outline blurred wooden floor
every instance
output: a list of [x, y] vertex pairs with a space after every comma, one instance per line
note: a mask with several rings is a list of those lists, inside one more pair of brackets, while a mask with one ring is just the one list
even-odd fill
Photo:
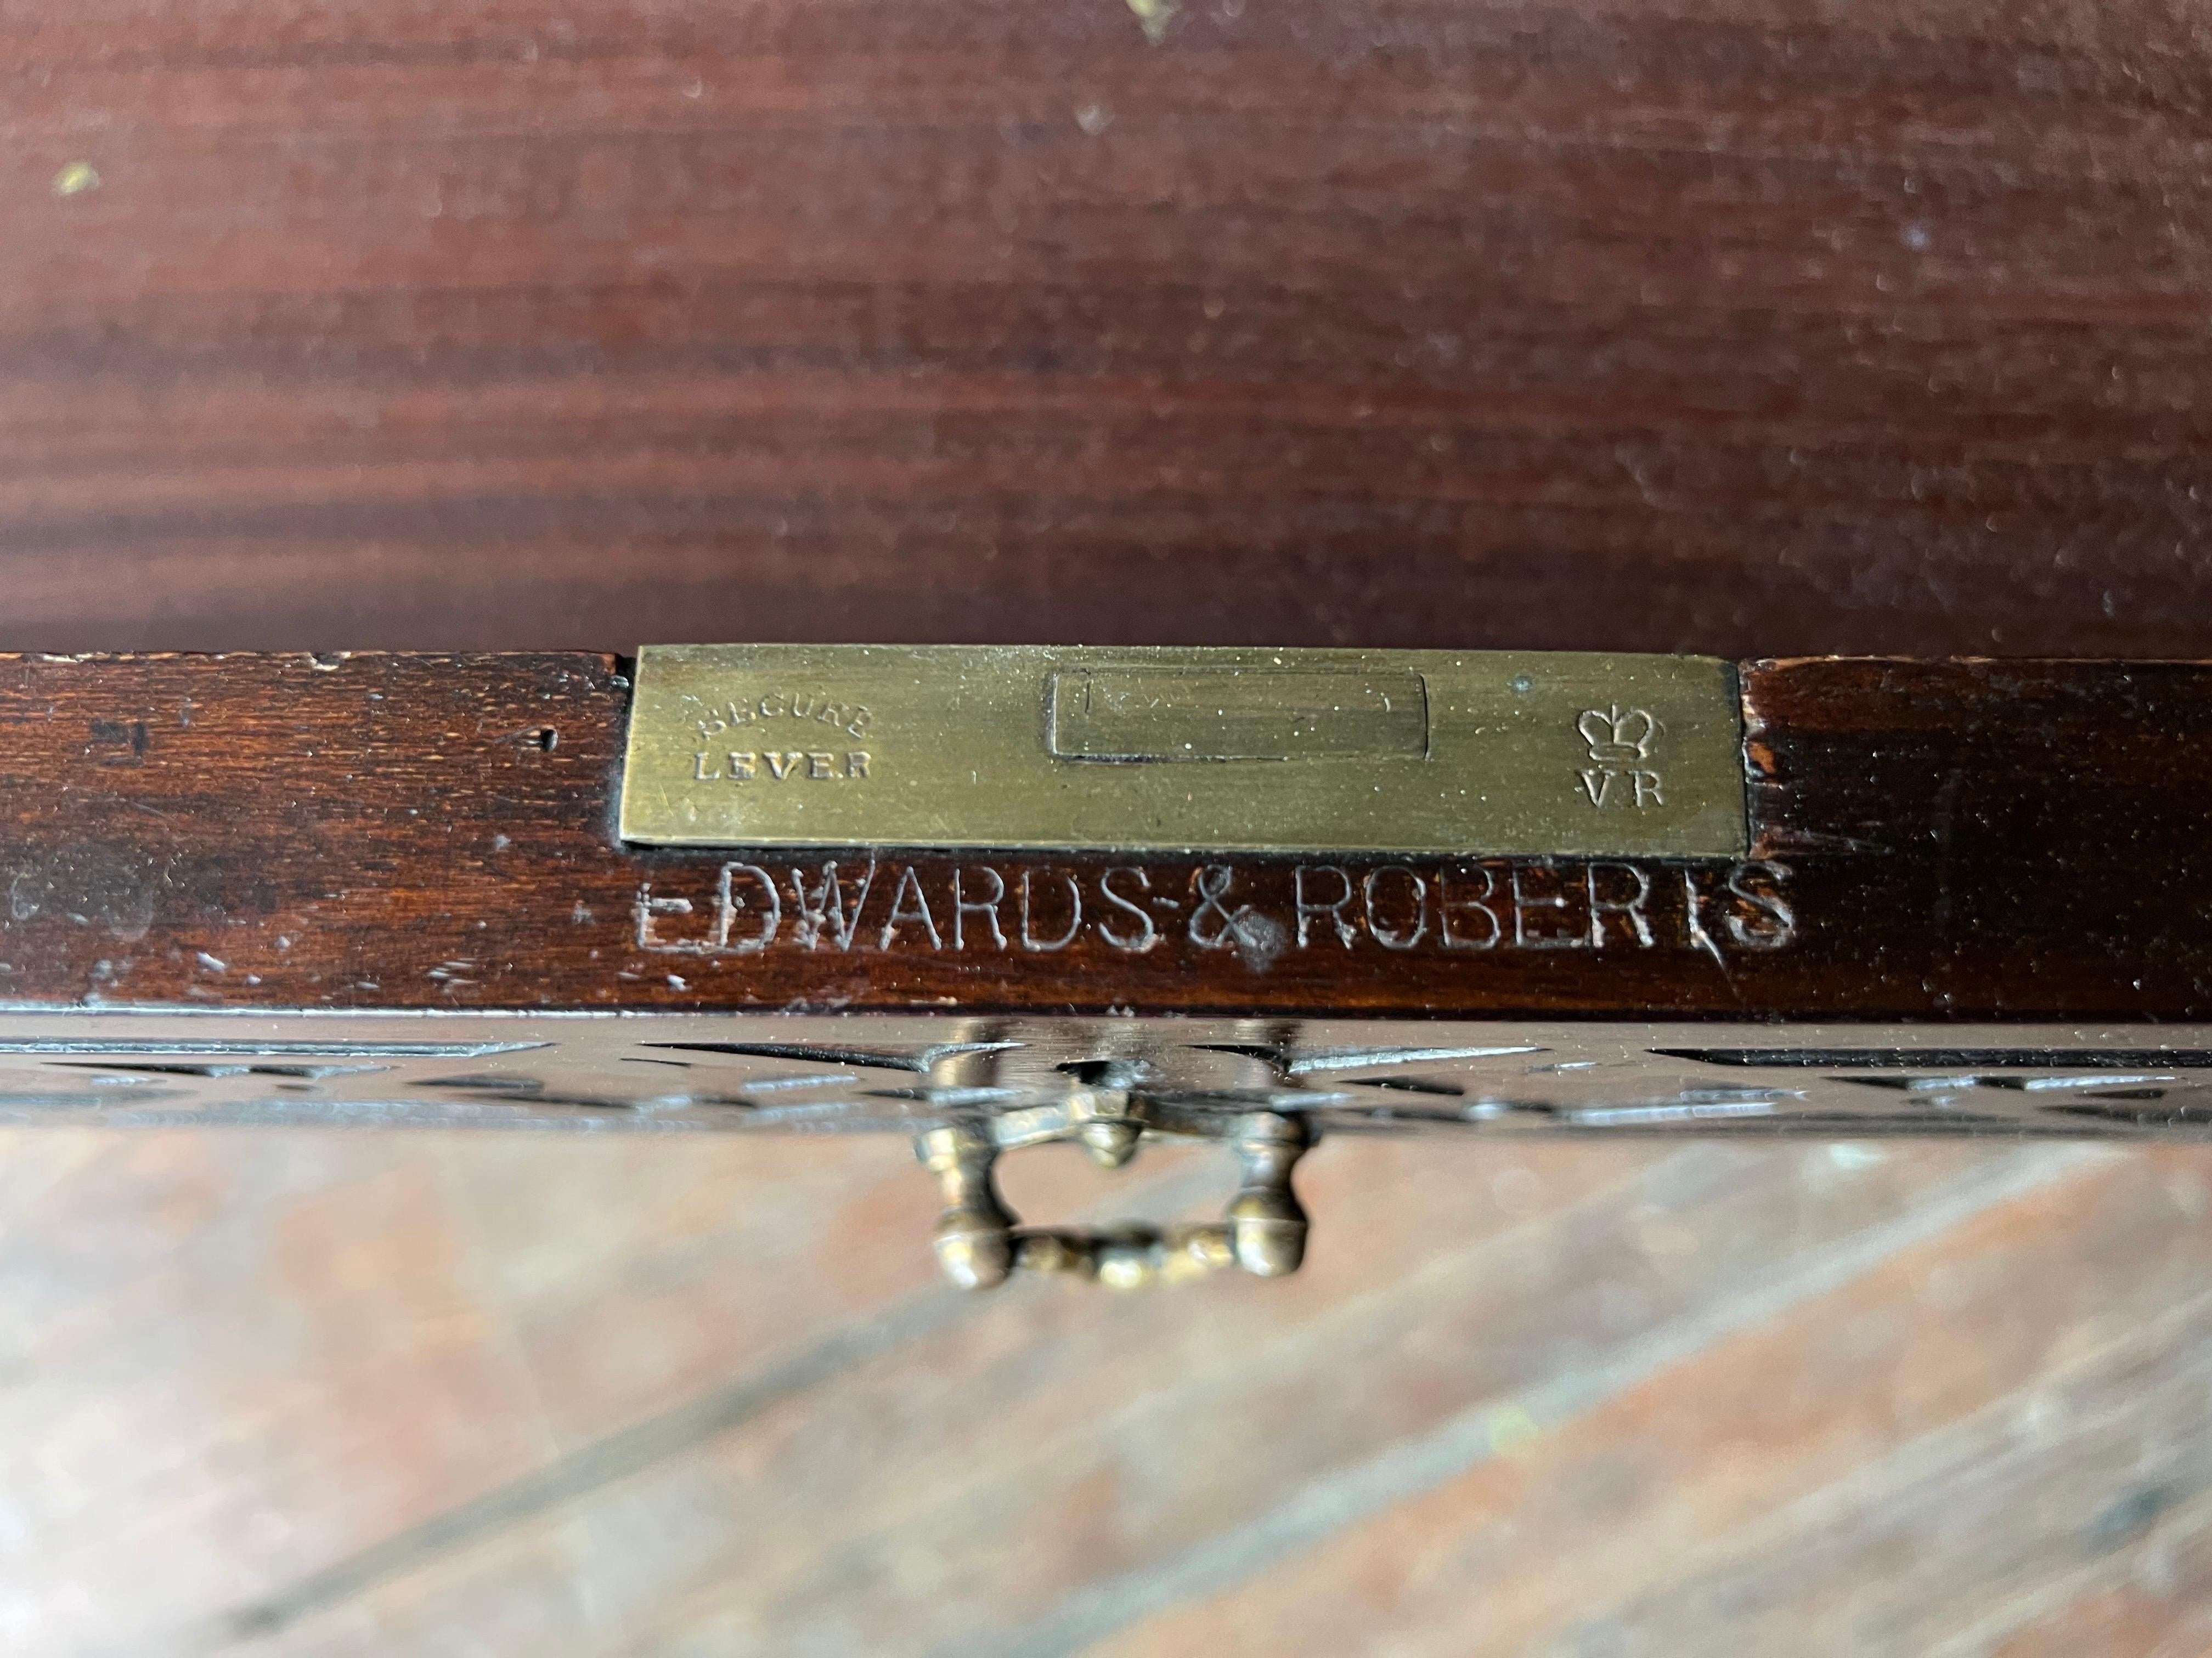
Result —
[[[1883, 0], [1841, 10], [1753, 0], [1146, 0], [1156, 45], [1124, 0], [990, 9], [922, 0], [703, 7], [645, 0], [81, 0], [0, 13], [0, 645], [46, 648], [591, 645], [687, 637], [1133, 640], [1647, 648], [2204, 654], [2212, 610], [2212, 99], [2202, 16], [2154, 0]], [[1301, 1176], [1323, 1226], [1304, 1276], [1123, 1301], [1045, 1283], [963, 1300], [931, 1277], [929, 1187], [896, 1143], [634, 1144], [290, 1133], [124, 1135], [0, 1133], [0, 1651], [11, 1658], [475, 1655], [2168, 1655], [2212, 1651], [2212, 1155], [2011, 1148], [1323, 1146]], [[1012, 1173], [1018, 1208], [1123, 1205], [1077, 1158], [1040, 1155]], [[1148, 1158], [1127, 1176], [1164, 1213], [1212, 1204], [1221, 1170]]]
[[[11, 1361], [0, 1404], [0, 1649], [13, 1654], [2197, 1654], [2212, 1645], [2211, 1167], [2201, 1154], [2039, 1147], [1538, 1148], [1330, 1144], [1303, 1181], [1323, 1226], [1305, 1275], [1125, 1300], [1048, 1282], [964, 1299], [933, 1282], [923, 1245], [933, 1195], [897, 1143], [586, 1144], [502, 1137], [214, 1133], [137, 1138], [11, 1133], [0, 1166], [0, 1310]], [[1126, 1197], [1071, 1153], [1017, 1160], [1012, 1194], [1051, 1213]], [[1156, 1208], [1188, 1210], [1221, 1171], [1171, 1157], [1128, 1171]]]

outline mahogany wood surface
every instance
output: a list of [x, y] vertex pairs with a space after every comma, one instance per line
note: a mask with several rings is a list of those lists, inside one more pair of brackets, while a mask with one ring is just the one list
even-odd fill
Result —
[[2200, 551], [2212, 505], [2212, 185], [2203, 164], [2212, 58], [2196, 9], [2158, 0], [1877, 0], [1844, 9], [1757, 0], [1149, 0], [1157, 42], [1122, 0], [991, 7], [936, 0], [781, 0], [717, 8], [653, 0], [72, 0], [0, 17], [9, 234], [0, 249], [0, 568], [12, 644], [41, 648], [581, 646], [732, 638], [1558, 647], [1788, 653], [2199, 654], [2212, 578]]
[[[0, 938], [9, 999], [39, 1005], [1104, 1011], [1844, 1018], [2212, 1019], [2212, 938], [2197, 898], [2212, 872], [2199, 827], [2212, 771], [2212, 669], [2187, 665], [1811, 660], [1749, 665], [1743, 673], [1753, 856], [1747, 861], [1141, 858], [863, 848], [821, 852], [625, 847], [612, 830], [629, 694], [614, 657], [295, 655], [74, 659], [18, 657], [0, 668], [0, 796], [15, 860]], [[715, 911], [724, 870], [734, 870], [728, 915]]]
[[[1540, 1145], [1327, 1141], [1300, 1177], [1317, 1226], [1309, 1267], [1282, 1284], [1238, 1278], [1128, 1302], [1036, 1281], [964, 1299], [927, 1275], [933, 1194], [897, 1144], [830, 1136], [660, 1147], [302, 1130], [121, 1133], [54, 1127], [0, 1132], [0, 1330], [24, 1380], [0, 1394], [0, 1488], [19, 1528], [0, 1573], [0, 1626], [28, 1654], [713, 1654], [1680, 1653], [1697, 1651], [2191, 1654], [2212, 1625], [2212, 1480], [2202, 1428], [2212, 1334], [2202, 1274], [2212, 1189], [2203, 1152], [2013, 1145]], [[1001, 951], [868, 950], [678, 957], [635, 950], [635, 890], [708, 891], [723, 853], [623, 850], [608, 810], [625, 699], [611, 656], [14, 659], [0, 680], [0, 798], [8, 803], [9, 998], [58, 1011], [125, 1005], [376, 1007], [869, 1005], [1350, 1005], [1361, 1011], [2199, 1017], [2196, 750], [2210, 672], [2193, 665], [1810, 660], [1746, 667], [1755, 866], [1783, 872], [1798, 929], [1782, 948], [1747, 947], [1713, 904], [1711, 948], [1637, 944], [1616, 914], [1607, 950], [1385, 950], [1370, 934], [1255, 963], [1239, 952]], [[1217, 1199], [1224, 1169], [1156, 1150], [1120, 1178], [1047, 1153], [1012, 1158], [1007, 1194], [1032, 1216], [1170, 1218]]]
[[[2212, 46], [2198, 9], [2160, 0], [1208, 0], [987, 7], [933, 0], [30, 0], [0, 9], [0, 646], [28, 650], [627, 648], [653, 640], [1085, 641], [2195, 658], [2209, 652]], [[885, 1143], [53, 1129], [0, 1133], [0, 1649], [30, 1658], [1183, 1655], [2190, 1658], [2212, 1648], [2211, 1183], [2201, 1151], [2033, 1146], [1322, 1145], [1298, 1177], [1320, 1225], [1304, 1273], [1124, 1301], [1038, 1282], [963, 1300], [931, 1277], [928, 1183]], [[34, 1003], [741, 1002], [739, 969], [619, 957], [641, 863], [568, 815], [605, 789], [619, 701], [600, 657], [439, 665], [8, 664], [0, 679], [4, 989]], [[1716, 937], [1730, 978], [1778, 1005], [2203, 1017], [2198, 670], [1782, 665], [1753, 674], [1766, 858], [1791, 868], [1802, 933], [1772, 952]], [[1432, 969], [1360, 944], [1331, 965], [1337, 994], [1571, 1005], [1608, 985], [1718, 1010], [1724, 989], [1702, 949]], [[1041, 1151], [1006, 1171], [1024, 1214], [1189, 1216], [1219, 1202], [1221, 1169], [1152, 1151], [1116, 1180]], [[1292, 1005], [1313, 981], [1291, 952], [1267, 974], [1212, 957], [1194, 985]], [[970, 987], [956, 965], [898, 952], [867, 983]], [[714, 859], [661, 854], [670, 881], [710, 877]]]

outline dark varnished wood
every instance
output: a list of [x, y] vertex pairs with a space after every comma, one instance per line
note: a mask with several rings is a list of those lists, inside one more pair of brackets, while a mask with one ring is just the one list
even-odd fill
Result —
[[[2212, 1017], [2212, 939], [2200, 896], [2210, 871], [2197, 829], [2208, 781], [2212, 670], [2188, 665], [1807, 660], [1749, 665], [1744, 671], [1754, 859], [1743, 864], [1373, 863], [1237, 859], [1225, 889], [1197, 860], [883, 851], [845, 949], [826, 930], [807, 948], [797, 892], [821, 887], [823, 855], [625, 848], [611, 828], [629, 683], [612, 656], [12, 658], [0, 675], [0, 799], [9, 817], [8, 907], [0, 922], [9, 999], [29, 1004], [355, 1008], [809, 1008], [1815, 1017], [2190, 1019]], [[711, 944], [719, 872], [739, 863], [727, 944]], [[951, 906], [956, 869], [971, 901], [1004, 883], [997, 921]], [[891, 909], [909, 867], [930, 919], [892, 923]], [[838, 856], [848, 904], [872, 854]], [[1373, 875], [1375, 902], [1320, 907]], [[1105, 902], [1101, 881], [1154, 917], [1150, 948], [1136, 909]], [[1033, 902], [1025, 933], [1018, 892], [1026, 870]]]
[[2212, 506], [2212, 189], [2203, 167], [2212, 55], [2193, 11], [2148, 0], [1893, 0], [1820, 15], [1754, 0], [1680, 8], [1412, 0], [1187, 4], [1153, 45], [1121, 0], [1011, 8], [888, 0], [673, 9], [652, 0], [84, 3], [0, 23], [9, 234], [0, 245], [0, 568], [13, 647], [523, 646], [707, 637], [1486, 645], [1658, 649], [2199, 654], [2212, 586], [2203, 549]]
[[[0, 19], [9, 234], [0, 238], [0, 573], [10, 647], [514, 647], [720, 637], [1101, 640], [2199, 655], [2206, 650], [2207, 56], [2197, 12], [2148, 0], [1662, 5], [1194, 4], [1153, 49], [1123, 8], [507, 0], [76, 0]], [[2197, 1149], [1466, 1146], [1374, 1139], [1323, 1145], [1300, 1179], [1325, 1228], [1305, 1274], [1127, 1302], [1030, 1291], [957, 1303], [927, 1279], [931, 1200], [898, 1149], [864, 1139], [97, 1133], [8, 1133], [1, 1412], [11, 1650], [410, 1653], [472, 1640], [566, 1658], [759, 1643], [838, 1651], [1437, 1651], [2191, 1653], [2206, 1645], [2212, 1538], [2203, 1453], [2212, 1209]], [[624, 918], [563, 923], [574, 881], [626, 902], [633, 871], [567, 815], [602, 794], [617, 698], [599, 659], [475, 669], [289, 660], [240, 676], [194, 738], [167, 666], [9, 669], [0, 762], [70, 794], [9, 793], [4, 875], [38, 914], [0, 913], [11, 997], [362, 1003], [380, 957], [394, 1002], [678, 994], [592, 961]], [[1723, 947], [1736, 986], [1927, 1003], [1923, 980], [2007, 1008], [2200, 1009], [2187, 811], [2203, 763], [2149, 720], [2102, 788], [2096, 721], [2036, 676], [1968, 697], [1984, 669], [1756, 674], [1783, 807], [1849, 843], [1778, 842], [1832, 973]], [[1128, 1208], [1074, 1156], [1013, 1161], [1016, 1206], [1051, 1216]], [[2018, 743], [2026, 757], [1890, 843], [1875, 805], [1929, 799], [1941, 765]], [[1148, 1153], [1134, 1172], [1164, 1218], [1219, 1196], [1217, 1175]], [[2063, 765], [2080, 786], [2061, 857], [2034, 786]], [[1558, 988], [1580, 963], [1562, 955], [1454, 983]], [[432, 752], [453, 758], [428, 828], [396, 836]], [[1673, 993], [1723, 993], [1702, 952], [1672, 952]], [[409, 709], [373, 744], [372, 689]], [[52, 193], [80, 159], [99, 189]]]

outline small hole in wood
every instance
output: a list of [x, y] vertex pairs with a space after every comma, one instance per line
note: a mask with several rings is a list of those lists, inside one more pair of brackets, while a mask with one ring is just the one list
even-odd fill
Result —
[[537, 729], [531, 734], [536, 744], [542, 751], [550, 753], [556, 750], [558, 741], [558, 733], [556, 729], [550, 726]]

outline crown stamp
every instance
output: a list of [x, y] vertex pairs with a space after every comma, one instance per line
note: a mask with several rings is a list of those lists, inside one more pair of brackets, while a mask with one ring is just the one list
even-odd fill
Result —
[[1650, 710], [1638, 706], [1624, 708], [1616, 703], [1583, 710], [1574, 722], [1575, 732], [1586, 748], [1592, 766], [1577, 773], [1583, 792], [1592, 807], [1602, 811], [1614, 799], [1637, 809], [1664, 805], [1663, 780], [1658, 770], [1650, 768], [1652, 750], [1662, 727]]
[[1658, 731], [1657, 721], [1649, 711], [1638, 707], [1624, 710], [1616, 704], [1604, 709], [1593, 708], [1582, 712], [1576, 723], [1576, 730], [1586, 744], [1590, 760], [1595, 763], [1620, 765], [1647, 760]]

